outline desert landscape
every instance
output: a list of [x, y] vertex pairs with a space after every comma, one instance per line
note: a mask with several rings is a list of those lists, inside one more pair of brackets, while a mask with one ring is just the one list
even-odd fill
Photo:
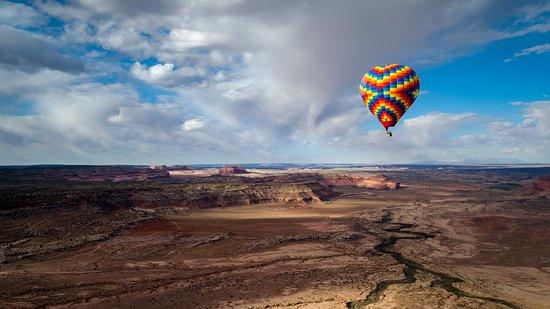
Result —
[[550, 0], [422, 0], [364, 1], [307, 0], [289, 1], [229, 0], [0, 0], [0, 308], [185, 308], [355, 308], [517, 308], [550, 308], [550, 80], [547, 68], [550, 61]]
[[550, 239], [549, 166], [492, 166], [470, 167], [401, 166], [363, 167], [352, 166], [256, 167], [144, 167], [37, 166], [3, 168], [0, 173], [0, 308], [67, 307], [194, 308], [542, 308], [550, 306]]

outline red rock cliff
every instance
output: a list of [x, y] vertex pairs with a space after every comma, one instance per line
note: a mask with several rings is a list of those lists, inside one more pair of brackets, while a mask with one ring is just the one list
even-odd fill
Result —
[[219, 169], [219, 174], [222, 175], [244, 174], [249, 173], [241, 166], [237, 165], [233, 165], [231, 166], [226, 166]]
[[398, 189], [400, 186], [399, 182], [392, 181], [387, 177], [381, 174], [369, 176], [364, 175], [344, 174], [324, 174], [321, 183], [325, 185], [331, 186], [349, 186], [362, 187], [380, 190], [389, 189]]
[[550, 192], [550, 176], [544, 176], [537, 178], [533, 183], [533, 189], [535, 189], [537, 191]]

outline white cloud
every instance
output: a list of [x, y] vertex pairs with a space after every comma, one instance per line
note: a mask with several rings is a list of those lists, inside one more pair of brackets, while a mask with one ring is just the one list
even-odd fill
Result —
[[461, 160], [461, 155], [457, 151], [468, 144], [482, 139], [467, 136], [453, 137], [455, 130], [468, 127], [475, 120], [479, 118], [477, 114], [467, 113], [454, 114], [444, 113], [430, 113], [417, 117], [406, 119], [396, 127], [391, 129], [394, 137], [388, 137], [382, 129], [369, 131], [365, 134], [351, 135], [337, 143], [339, 149], [349, 157], [351, 162], [361, 162], [367, 160], [379, 163], [401, 163], [420, 162], [435, 159], [441, 161]]
[[526, 56], [530, 54], [541, 54], [545, 53], [550, 52], [550, 43], [546, 43], [548, 44], [543, 44], [524, 49], [522, 51], [514, 53], [514, 57], [519, 57]]
[[478, 116], [472, 113], [451, 114], [443, 113], [435, 113], [433, 114], [428, 114], [404, 120], [403, 125], [409, 141], [419, 147], [438, 146], [449, 137], [449, 134], [459, 125], [475, 120]]
[[188, 119], [183, 122], [181, 126], [181, 129], [184, 131], [196, 131], [201, 129], [205, 126], [205, 122], [203, 118], [191, 118], [193, 119]]
[[157, 64], [152, 66], [148, 68], [144, 65], [140, 64], [139, 62], [135, 62], [131, 69], [131, 73], [138, 78], [145, 81], [154, 83], [166, 78], [168, 75], [174, 71], [174, 64], [169, 63], [163, 64]]
[[0, 24], [11, 26], [20, 27], [37, 26], [42, 24], [46, 22], [46, 17], [38, 12], [30, 6], [18, 3], [15, 3], [7, 1], [2, 1], [4, 2], [0, 2]]
[[[523, 103], [522, 121], [516, 122], [497, 120], [488, 122], [486, 130], [482, 125], [486, 121], [480, 122], [483, 117], [470, 113], [453, 114], [437, 113], [432, 113], [412, 118], [406, 119], [393, 130], [394, 134], [391, 138], [387, 137], [382, 130], [371, 131], [359, 138], [352, 137], [338, 144], [347, 156], [360, 162], [366, 158], [381, 163], [397, 163], [420, 162], [434, 160], [442, 162], [458, 162], [466, 158], [475, 159], [481, 162], [509, 162], [516, 161], [520, 158], [528, 162], [548, 162], [547, 150], [550, 149], [550, 122], [547, 116], [550, 111], [550, 101], [536, 101]], [[475, 133], [457, 134], [455, 133], [470, 129], [475, 125], [482, 126], [475, 129]]]
[[165, 45], [163, 47], [169, 52], [181, 53], [193, 48], [202, 47], [209, 47], [215, 44], [219, 43], [226, 39], [218, 32], [204, 32], [186, 29], [175, 29], [170, 32], [167, 40]]
[[158, 64], [148, 67], [137, 62], [135, 62], [130, 69], [131, 74], [137, 78], [148, 83], [162, 85], [167, 87], [171, 87], [181, 85], [182, 83], [189, 82], [192, 80], [198, 80], [206, 74], [206, 70], [204, 68], [194, 67], [187, 67], [176, 69], [174, 64], [170, 63]]
[[527, 155], [535, 161], [543, 162], [548, 160], [547, 155], [547, 150], [550, 149], [550, 120], [548, 116], [550, 112], [550, 101], [535, 101], [533, 102], [526, 102], [524, 111], [522, 117], [522, 121], [518, 123], [513, 123], [509, 121], [494, 121], [490, 123], [488, 127], [493, 139], [508, 151], [502, 151], [510, 154], [510, 149], [519, 149], [522, 154]]
[[64, 85], [68, 85], [79, 82], [84, 80], [81, 76], [60, 71], [47, 69], [42, 69], [32, 73], [16, 70], [16, 71], [9, 69], [0, 67], [0, 79], [2, 86], [0, 89], [0, 93], [12, 95], [21, 95], [28, 96], [37, 93], [41, 93], [45, 90], [52, 87], [59, 87]]
[[154, 153], [157, 157], [174, 163], [181, 162], [204, 162], [206, 157], [210, 160], [230, 160], [237, 161], [243, 149], [255, 149], [263, 152], [262, 145], [255, 144], [255, 140], [241, 140], [239, 131], [215, 126], [209, 127], [205, 119], [201, 116], [190, 118], [191, 112], [183, 101], [168, 97], [154, 104], [141, 103], [138, 93], [128, 85], [119, 83], [103, 84], [84, 79], [80, 76], [46, 69], [35, 73], [0, 71], [0, 79], [12, 80], [3, 90], [5, 95], [16, 93], [24, 100], [30, 100], [34, 102], [32, 114], [24, 115], [14, 115], [0, 114], [0, 159], [4, 165], [26, 162], [113, 163], [142, 163]]
[[504, 148], [502, 151], [505, 153], [519, 153], [523, 151], [523, 150], [518, 147], [514, 147], [510, 148]]
[[530, 104], [522, 101], [514, 101], [509, 103], [509, 104], [513, 106], [525, 106]]
[[550, 43], [545, 43], [547, 44], [542, 44], [530, 47], [522, 50], [518, 52], [514, 53], [513, 58], [507, 58], [502, 61], [506, 63], [513, 61], [514, 59], [515, 58], [527, 56], [532, 54], [536, 54], [537, 55], [546, 53], [550, 52]]
[[415, 128], [413, 129], [426, 128], [431, 127], [436, 125], [438, 126], [442, 125], [447, 126], [462, 122], [469, 120], [473, 120], [475, 118], [475, 114], [472, 113], [456, 114], [436, 113], [438, 114], [428, 114], [404, 120], [404, 124], [406, 127]]

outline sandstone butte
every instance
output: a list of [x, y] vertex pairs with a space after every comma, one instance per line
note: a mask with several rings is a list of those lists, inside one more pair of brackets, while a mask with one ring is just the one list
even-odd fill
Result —
[[321, 183], [328, 186], [350, 186], [361, 187], [380, 190], [389, 189], [399, 189], [400, 185], [399, 182], [393, 181], [386, 176], [381, 174], [373, 175], [369, 176], [365, 175], [343, 174], [324, 174]]
[[244, 174], [246, 174], [248, 173], [244, 167], [237, 165], [232, 165], [230, 166], [226, 166], [219, 169], [219, 174], [222, 175]]

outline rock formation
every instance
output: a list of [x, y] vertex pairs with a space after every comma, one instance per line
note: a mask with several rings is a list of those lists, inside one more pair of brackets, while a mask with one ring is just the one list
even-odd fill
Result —
[[384, 175], [380, 174], [370, 176], [358, 174], [324, 174], [321, 183], [325, 185], [332, 186], [348, 186], [361, 187], [379, 190], [390, 189], [399, 189], [400, 185], [399, 182], [393, 181]]
[[237, 165], [232, 165], [230, 166], [226, 166], [219, 169], [219, 174], [222, 175], [244, 174], [248, 173], [244, 167]]
[[173, 207], [193, 208], [191, 209], [247, 205], [270, 203], [280, 203], [303, 204], [314, 202], [326, 201], [333, 197], [335, 193], [327, 187], [316, 182], [310, 183], [221, 183], [180, 185], [164, 189], [160, 192], [156, 191], [151, 192], [146, 190], [135, 192], [129, 197], [131, 206], [143, 208], [153, 208], [166, 206]]
[[550, 193], [550, 176], [543, 176], [534, 180], [533, 185], [533, 189], [536, 191], [541, 192]]

